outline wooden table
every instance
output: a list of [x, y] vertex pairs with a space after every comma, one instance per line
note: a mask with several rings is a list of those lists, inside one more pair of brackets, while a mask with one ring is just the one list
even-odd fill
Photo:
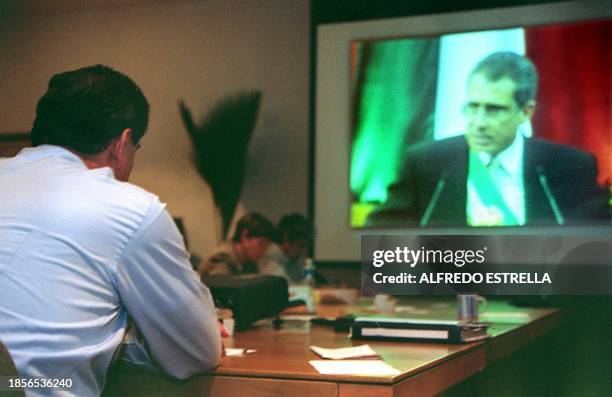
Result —
[[[280, 329], [274, 329], [270, 322], [260, 322], [248, 331], [237, 333], [226, 341], [226, 347], [242, 347], [258, 350], [243, 357], [224, 357], [218, 369], [183, 382], [175, 381], [161, 375], [148, 374], [123, 368], [113, 370], [104, 396], [246, 396], [250, 397], [283, 395], [315, 397], [334, 396], [385, 396], [430, 395], [438, 393], [484, 369], [492, 362], [513, 352], [544, 334], [558, 324], [561, 315], [557, 309], [517, 309], [503, 302], [491, 302], [489, 312], [493, 325], [489, 331], [493, 337], [485, 341], [463, 344], [406, 343], [375, 341], [367, 342], [388, 364], [400, 370], [401, 374], [393, 376], [321, 375], [307, 361], [319, 359], [309, 348], [310, 344], [325, 347], [344, 347], [363, 344], [365, 342], [348, 339], [346, 332], [335, 332], [327, 326], [312, 326], [307, 321], [287, 320]], [[452, 318], [455, 312], [453, 301], [436, 299], [408, 300], [398, 307], [411, 317]], [[344, 306], [326, 309], [333, 312], [364, 311], [364, 306], [356, 309]]]

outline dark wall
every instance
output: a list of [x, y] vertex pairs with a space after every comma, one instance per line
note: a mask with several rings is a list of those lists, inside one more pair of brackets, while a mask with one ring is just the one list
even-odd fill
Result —
[[404, 1], [391, 0], [385, 1], [357, 0], [312, 0], [311, 5], [312, 24], [314, 28], [319, 24], [326, 23], [351, 21], [420, 15], [494, 8], [549, 3], [560, 2], [557, 0], [523, 0], [519, 1], [505, 0], [478, 0], [458, 1], [454, 0], [432, 1]]

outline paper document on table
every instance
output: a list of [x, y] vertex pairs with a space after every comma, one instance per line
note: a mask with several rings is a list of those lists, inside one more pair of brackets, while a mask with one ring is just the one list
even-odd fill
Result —
[[374, 358], [379, 356], [368, 344], [358, 346], [342, 348], [324, 348], [316, 346], [310, 346], [311, 350], [320, 356], [327, 359], [337, 360], [355, 358]]
[[250, 353], [254, 353], [257, 351], [253, 349], [239, 348], [225, 348], [226, 356], [230, 357], [231, 356], [243, 356], [246, 354]]
[[330, 375], [350, 375], [373, 376], [382, 376], [397, 375], [401, 373], [399, 370], [387, 364], [381, 360], [312, 360], [308, 362], [321, 374]]

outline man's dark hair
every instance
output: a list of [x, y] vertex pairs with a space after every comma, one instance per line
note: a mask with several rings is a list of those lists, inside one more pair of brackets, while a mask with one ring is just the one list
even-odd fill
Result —
[[106, 66], [96, 65], [54, 75], [49, 82], [47, 91], [38, 102], [35, 119], [31, 134], [33, 145], [52, 144], [68, 148], [83, 154], [97, 154], [105, 150], [111, 142], [127, 128], [132, 130], [131, 140], [135, 145], [145, 133], [148, 125], [149, 105], [141, 90], [130, 78]]
[[277, 242], [281, 243], [285, 240], [290, 242], [303, 241], [310, 242], [314, 236], [314, 228], [311, 222], [301, 214], [297, 213], [285, 215], [281, 218], [277, 226], [277, 234], [278, 232]]
[[528, 101], [535, 100], [537, 91], [538, 79], [537, 71], [534, 65], [528, 58], [512, 52], [496, 52], [486, 57], [479, 62], [470, 74], [470, 78], [476, 74], [482, 73], [489, 81], [497, 81], [505, 77], [507, 77], [516, 83], [516, 88], [513, 97], [518, 106], [522, 108]]
[[247, 236], [251, 238], [258, 237], [264, 237], [273, 240], [276, 232], [274, 225], [266, 218], [261, 214], [253, 212], [243, 216], [239, 220], [236, 226], [232, 239], [233, 242], [239, 242], [243, 231], [247, 230]]

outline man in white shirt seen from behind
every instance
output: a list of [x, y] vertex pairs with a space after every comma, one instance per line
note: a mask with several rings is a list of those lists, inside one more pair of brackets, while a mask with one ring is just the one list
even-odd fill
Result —
[[32, 135], [33, 147], [22, 150], [16, 157], [0, 160], [0, 316], [0, 339], [7, 347], [22, 378], [71, 379], [72, 387], [66, 390], [32, 389], [26, 391], [27, 396], [50, 395], [98, 396], [104, 387], [107, 370], [115, 357], [131, 318], [145, 340], [149, 356], [158, 367], [171, 376], [184, 379], [217, 366], [222, 352], [220, 337], [211, 295], [192, 269], [181, 237], [172, 219], [157, 196], [128, 183], [135, 155], [148, 124], [149, 105], [141, 90], [126, 76], [105, 66], [97, 65], [54, 75], [37, 106]]

